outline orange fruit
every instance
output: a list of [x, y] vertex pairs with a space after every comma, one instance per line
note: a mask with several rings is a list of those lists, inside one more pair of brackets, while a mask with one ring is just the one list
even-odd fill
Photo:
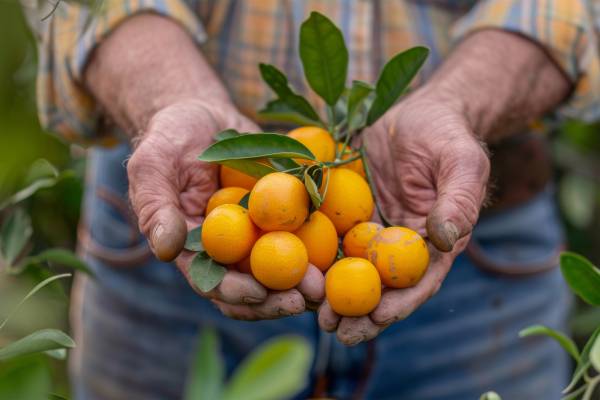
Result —
[[239, 187], [251, 190], [257, 181], [257, 179], [251, 176], [239, 171], [229, 167], [222, 165], [220, 167], [220, 172], [219, 176], [220, 180], [220, 186], [224, 188], [225, 187]]
[[202, 228], [202, 243], [205, 250], [209, 256], [218, 262], [225, 264], [233, 264], [239, 262], [250, 254], [252, 248], [258, 237], [259, 231], [252, 222], [246, 209], [236, 204], [225, 204], [217, 207], [208, 214], [203, 223]]
[[335, 226], [339, 235], [343, 235], [355, 225], [362, 222], [369, 221], [373, 213], [374, 205], [372, 194], [367, 182], [357, 173], [348, 169], [334, 169], [329, 172], [329, 181], [324, 201], [319, 210], [328, 216]]
[[367, 250], [368, 258], [376, 267], [385, 286], [397, 288], [405, 288], [413, 286], [419, 282], [426, 270], [429, 263], [429, 252], [425, 241], [417, 232], [405, 227], [389, 227], [381, 230], [372, 240]]
[[[359, 159], [343, 165], [337, 168], [342, 168], [349, 169], [357, 173], [362, 177], [366, 179], [366, 175], [362, 161], [359, 157]], [[345, 160], [359, 155], [359, 152], [356, 151], [347, 146], [340, 158], [341, 160]], [[340, 151], [343, 146], [342, 142], [337, 144], [337, 150]]]
[[325, 285], [326, 297], [331, 308], [339, 315], [350, 317], [356, 317], [366, 315], [375, 309], [379, 302], [381, 297], [381, 281], [376, 268], [367, 260], [361, 258], [349, 257], [338, 261], [327, 271]]
[[333, 224], [326, 215], [318, 211], [314, 211], [299, 229], [293, 233], [301, 239], [307, 249], [309, 261], [322, 271], [327, 270], [334, 261], [337, 254], [338, 242], [337, 232]]
[[343, 247], [344, 255], [348, 257], [359, 257], [367, 259], [367, 249], [369, 244], [374, 237], [384, 226], [374, 222], [363, 222], [356, 225], [347, 232], [343, 240]]
[[[289, 136], [297, 140], [306, 146], [313, 154], [318, 161], [326, 162], [333, 161], [335, 157], [335, 141], [326, 129], [314, 126], [305, 126], [293, 130], [288, 133]], [[298, 159], [297, 162], [304, 163], [310, 163], [310, 161]]]
[[205, 215], [207, 215], [215, 208], [220, 205], [225, 204], [238, 204], [243, 197], [250, 191], [240, 187], [225, 187], [213, 193], [213, 195], [208, 199]]
[[265, 231], [294, 231], [300, 227], [308, 216], [309, 200], [308, 194], [303, 183], [299, 179], [292, 175], [280, 172], [276, 172], [267, 175], [261, 178], [256, 184], [252, 190], [248, 201], [249, 214], [255, 224]]
[[300, 239], [292, 233], [283, 231], [266, 233], [258, 240], [252, 249], [250, 261], [251, 270], [254, 277], [266, 287], [275, 290], [285, 290], [290, 289], [299, 284], [302, 280], [308, 268], [308, 256], [306, 248]]

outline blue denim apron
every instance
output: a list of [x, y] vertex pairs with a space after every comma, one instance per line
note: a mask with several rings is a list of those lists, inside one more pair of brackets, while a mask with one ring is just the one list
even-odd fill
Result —
[[83, 285], [83, 299], [74, 316], [79, 346], [72, 366], [78, 400], [155, 400], [180, 399], [199, 328], [210, 326], [219, 330], [221, 349], [229, 373], [258, 344], [276, 335], [290, 333], [304, 336], [313, 346], [316, 354], [308, 386], [296, 398], [301, 399], [311, 396], [317, 382], [326, 383], [328, 396], [339, 399], [470, 400], [489, 390], [495, 390], [507, 400], [559, 399], [561, 389], [565, 386], [569, 365], [566, 355], [549, 339], [519, 339], [518, 330], [537, 322], [563, 330], [571, 299], [557, 268], [541, 272], [536, 267], [554, 259], [563, 242], [562, 234], [551, 191], [544, 192], [521, 206], [482, 217], [474, 232], [470, 253], [459, 256], [439, 292], [406, 320], [393, 324], [373, 341], [346, 348], [332, 335], [319, 330], [314, 312], [273, 321], [245, 322], [226, 318], [210, 303], [194, 293], [174, 266], [149, 257], [144, 239], [138, 232], [127, 205], [127, 179], [123, 161], [130, 151], [126, 145], [110, 150], [91, 150], [84, 214], [87, 234], [85, 240], [87, 248], [98, 248], [113, 255], [115, 260], [100, 259], [88, 253], [87, 260], [99, 278], [94, 281], [86, 279]]

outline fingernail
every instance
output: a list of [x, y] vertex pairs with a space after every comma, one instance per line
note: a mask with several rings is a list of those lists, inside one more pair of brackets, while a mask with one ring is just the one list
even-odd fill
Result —
[[278, 310], [278, 315], [283, 316], [290, 316], [293, 314], [290, 311], [280, 308]]
[[157, 244], [160, 240], [161, 237], [164, 233], [165, 229], [163, 225], [161, 224], [157, 224], [154, 229], [151, 236], [151, 241], [153, 246], [157, 246]]
[[245, 303], [261, 303], [264, 299], [259, 298], [250, 296], [246, 296], [242, 298], [242, 302]]
[[460, 233], [458, 229], [455, 224], [449, 221], [443, 222], [441, 233], [444, 237], [445, 245], [449, 252], [454, 246], [454, 245], [459, 238]]

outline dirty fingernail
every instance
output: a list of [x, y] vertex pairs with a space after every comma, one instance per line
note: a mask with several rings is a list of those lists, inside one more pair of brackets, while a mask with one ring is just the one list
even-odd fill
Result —
[[452, 250], [456, 242], [459, 238], [460, 233], [458, 229], [455, 224], [449, 221], [447, 221], [442, 224], [440, 235], [441, 233], [443, 245], [441, 250], [448, 251]]

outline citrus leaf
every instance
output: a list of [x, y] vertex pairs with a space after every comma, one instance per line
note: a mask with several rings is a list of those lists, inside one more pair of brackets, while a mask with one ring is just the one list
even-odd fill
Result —
[[311, 121], [312, 124], [322, 125], [319, 116], [309, 102], [303, 97], [295, 93], [290, 87], [286, 76], [278, 69], [273, 65], [261, 63], [259, 66], [260, 73], [262, 78], [277, 95], [278, 99], [267, 104], [265, 111], [281, 113], [292, 111]]
[[600, 306], [600, 271], [590, 262], [584, 257], [574, 253], [568, 252], [563, 252], [560, 257], [561, 270], [565, 279], [571, 288], [581, 299], [590, 304], [596, 306]]
[[305, 186], [310, 197], [313, 205], [317, 210], [322, 204], [322, 199], [318, 189], [317, 185], [313, 179], [309, 174], [307, 170], [304, 176], [304, 180]]
[[36, 159], [29, 168], [24, 180], [24, 184], [28, 185], [40, 179], [49, 178], [56, 178], [59, 176], [59, 172], [56, 167], [49, 162], [45, 159]]
[[294, 139], [284, 135], [272, 133], [257, 133], [230, 138], [214, 143], [205, 150], [199, 157], [200, 161], [213, 162], [223, 162], [227, 161], [269, 157], [270, 158], [297, 158], [315, 160], [314, 156], [306, 146]]
[[219, 345], [217, 333], [212, 329], [204, 329], [201, 334], [198, 341], [196, 353], [188, 378], [185, 390], [184, 400], [211, 400], [221, 398], [223, 387], [225, 373], [225, 369], [223, 361], [219, 351]]
[[348, 96], [348, 105], [347, 112], [350, 130], [358, 129], [364, 125], [366, 116], [366, 112], [361, 112], [364, 107], [365, 101], [374, 91], [374, 88], [365, 82], [354, 80]]
[[258, 112], [260, 117], [265, 120], [289, 123], [300, 125], [322, 125], [315, 112], [316, 119], [310, 118], [297, 111], [304, 99], [297, 95], [287, 97], [286, 100], [276, 99], [268, 102], [264, 108]]
[[35, 332], [8, 345], [0, 349], [0, 360], [4, 361], [15, 357], [57, 349], [70, 348], [75, 347], [75, 342], [67, 334], [55, 329], [45, 329]]
[[189, 268], [190, 277], [193, 283], [200, 291], [205, 293], [215, 288], [223, 279], [227, 269], [213, 260], [204, 252], [199, 252], [194, 258]]
[[202, 227], [203, 226], [199, 226], [189, 231], [186, 237], [186, 241], [184, 247], [187, 250], [197, 252], [204, 251], [201, 239]]
[[429, 53], [428, 49], [424, 47], [414, 47], [398, 54], [386, 63], [380, 75], [376, 84], [376, 95], [367, 117], [367, 125], [371, 125], [385, 113], [396, 101], [408, 86], [426, 60]]
[[32, 183], [5, 200], [4, 202], [0, 203], [0, 210], [4, 209], [10, 205], [13, 205], [28, 198], [37, 192], [38, 190], [51, 187], [57, 183], [58, 179], [56, 178], [43, 178], [38, 180], [37, 180]]
[[242, 159], [238, 160], [234, 160], [222, 161], [218, 163], [225, 165], [231, 168], [242, 172], [248, 175], [252, 176], [256, 178], [260, 178], [263, 176], [276, 171], [275, 169], [270, 166], [258, 161], [257, 159]]
[[50, 357], [54, 358], [58, 360], [65, 360], [67, 356], [67, 350], [63, 348], [58, 348], [60, 349], [56, 349], [45, 351], [44, 353]]
[[302, 23], [300, 30], [300, 41], [299, 52], [306, 78], [312, 89], [330, 106], [334, 106], [344, 90], [348, 67], [348, 53], [342, 33], [328, 18], [317, 12], [311, 12], [310, 17]]
[[224, 400], [242, 399], [247, 400], [274, 400], [291, 397], [296, 394], [306, 385], [313, 351], [305, 339], [295, 336], [280, 336], [263, 344], [249, 355], [234, 372], [229, 384], [226, 388], [223, 396]]
[[279, 171], [283, 171], [295, 169], [300, 169], [302, 166], [291, 158], [280, 158], [276, 159], [269, 159], [270, 164], [276, 169]]
[[242, 135], [241, 133], [234, 129], [227, 129], [217, 133], [214, 137], [215, 141], [219, 141], [230, 138], [235, 137]]
[[600, 336], [596, 338], [590, 350], [589, 358], [591, 362], [591, 363], [596, 370], [596, 371], [600, 371]]
[[0, 254], [1, 258], [8, 267], [12, 266], [17, 257], [22, 253], [30, 238], [33, 232], [29, 215], [22, 208], [16, 208], [8, 217], [3, 224], [0, 230]]
[[548, 336], [555, 340], [577, 361], [579, 361], [580, 357], [579, 351], [576, 344], [570, 338], [566, 336], [562, 333], [547, 327], [540, 325], [534, 325], [520, 331], [519, 334], [520, 337], [525, 337], [539, 335], [543, 335]]
[[600, 327], [598, 327], [593, 333], [588, 340], [585, 345], [581, 353], [580, 359], [576, 367], [571, 380], [567, 387], [563, 391], [563, 393], [567, 393], [574, 389], [577, 384], [580, 380], [591, 364], [590, 355], [592, 348], [598, 337], [600, 337]]
[[68, 400], [67, 398], [60, 395], [51, 393], [50, 395], [49, 393], [49, 400]]
[[248, 192], [241, 198], [238, 204], [246, 209], [248, 209], [248, 205], [250, 194], [250, 192]]
[[40, 263], [47, 262], [62, 265], [85, 273], [91, 276], [95, 276], [93, 272], [86, 263], [79, 258], [76, 254], [69, 250], [58, 248], [54, 248], [45, 250], [38, 254], [27, 258], [26, 261], [30, 263]]

